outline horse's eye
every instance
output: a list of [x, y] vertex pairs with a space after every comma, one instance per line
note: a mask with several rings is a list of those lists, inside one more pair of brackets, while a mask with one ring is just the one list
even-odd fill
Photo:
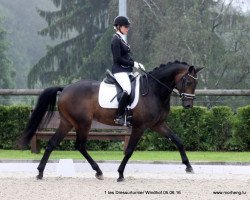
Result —
[[190, 82], [189, 80], [187, 83], [187, 86], [191, 86], [192, 84], [191, 80]]

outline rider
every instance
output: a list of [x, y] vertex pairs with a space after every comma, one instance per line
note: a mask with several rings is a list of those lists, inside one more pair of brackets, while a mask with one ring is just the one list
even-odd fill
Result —
[[128, 18], [124, 16], [117, 16], [114, 20], [114, 28], [116, 32], [113, 36], [111, 43], [111, 49], [113, 57], [113, 63], [112, 72], [117, 81], [120, 85], [122, 87], [123, 91], [119, 104], [116, 119], [114, 120], [116, 124], [122, 125], [126, 125], [126, 123], [124, 117], [125, 110], [127, 106], [130, 93], [131, 93], [131, 85], [130, 80], [128, 75], [133, 71], [133, 67], [137, 68], [138, 69], [140, 68], [145, 70], [144, 66], [141, 64], [137, 62], [133, 61], [129, 54], [130, 52], [130, 46], [125, 40], [126, 35], [128, 34], [130, 22]]

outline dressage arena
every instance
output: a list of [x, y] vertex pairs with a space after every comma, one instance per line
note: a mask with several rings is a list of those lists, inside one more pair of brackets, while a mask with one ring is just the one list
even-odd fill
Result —
[[160, 163], [156, 164], [150, 163], [129, 163], [126, 168], [125, 173], [125, 182], [116, 183], [118, 175], [116, 172], [120, 162], [110, 162], [98, 163], [104, 174], [104, 180], [98, 180], [94, 177], [94, 173], [88, 163], [82, 162], [78, 162], [74, 163], [75, 177], [62, 177], [57, 175], [58, 163], [48, 163], [45, 171], [43, 180], [36, 180], [35, 176], [37, 175], [36, 168], [39, 163], [18, 163], [3, 161], [0, 165], [0, 200], [12, 200], [19, 199], [32, 200], [37, 199], [64, 200], [68, 199], [72, 200], [87, 199], [106, 199], [110, 200], [117, 199], [128, 199], [132, 200], [145, 199], [179, 199], [181, 200], [188, 199], [192, 200], [197, 199], [238, 199], [250, 199], [250, 165], [221, 165], [193, 164], [195, 174], [186, 174], [184, 165], [173, 163], [174, 164]]

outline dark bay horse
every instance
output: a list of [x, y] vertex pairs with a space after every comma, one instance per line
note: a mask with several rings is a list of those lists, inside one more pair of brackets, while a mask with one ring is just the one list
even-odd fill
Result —
[[[80, 151], [96, 172], [96, 177], [103, 180], [103, 174], [98, 165], [87, 152], [86, 148], [86, 144], [91, 126], [92, 119], [102, 123], [110, 125], [115, 125], [114, 120], [116, 113], [116, 109], [106, 109], [99, 106], [98, 97], [100, 82], [92, 80], [83, 80], [76, 83], [63, 87], [53, 87], [45, 89], [39, 97], [37, 104], [32, 114], [25, 130], [18, 143], [21, 148], [27, 146], [47, 111], [53, 111], [56, 104], [57, 92], [61, 92], [57, 103], [60, 116], [60, 124], [54, 135], [49, 141], [39, 165], [38, 168], [39, 173], [37, 178], [42, 180], [45, 167], [51, 153], [73, 127], [75, 128], [77, 134], [76, 145], [76, 149]], [[133, 120], [131, 137], [123, 159], [118, 169], [119, 177], [116, 181], [123, 181], [124, 177], [123, 173], [126, 165], [144, 132], [148, 128], [159, 133], [174, 143], [178, 148], [182, 159], [182, 163], [186, 165], [186, 172], [194, 172], [188, 159], [181, 141], [164, 122], [170, 111], [170, 97], [174, 88], [177, 89], [182, 100], [183, 107], [190, 108], [193, 106], [194, 94], [197, 82], [197, 74], [202, 68], [196, 68], [185, 63], [175, 62], [162, 65], [148, 73], [148, 94], [145, 96], [140, 95], [139, 101], [136, 107], [132, 110]], [[52, 112], [47, 112], [49, 116]]]

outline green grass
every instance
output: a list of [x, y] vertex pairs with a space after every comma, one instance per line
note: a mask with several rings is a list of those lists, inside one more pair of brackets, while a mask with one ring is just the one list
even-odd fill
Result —
[[[191, 162], [194, 161], [200, 161], [221, 162], [250, 162], [250, 152], [186, 152]], [[135, 151], [133, 155], [130, 160], [141, 161], [181, 161], [179, 152], [175, 151]], [[5, 150], [0, 150], [0, 159], [17, 159], [40, 160], [43, 152], [39, 154], [34, 154], [29, 151]], [[118, 160], [122, 160], [123, 156], [123, 151], [89, 151], [90, 155], [96, 160], [99, 161]], [[82, 156], [78, 151], [54, 151], [51, 155], [50, 159], [64, 159], [68, 158], [76, 160], [86, 160]]]

